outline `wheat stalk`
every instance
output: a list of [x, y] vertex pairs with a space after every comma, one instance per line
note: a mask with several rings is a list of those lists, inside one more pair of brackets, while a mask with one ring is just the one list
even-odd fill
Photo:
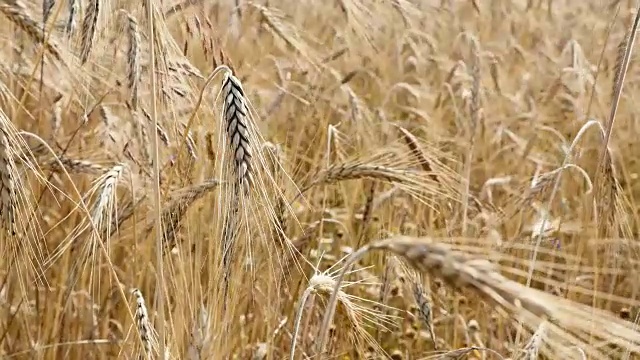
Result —
[[464, 173], [464, 188], [462, 192], [462, 233], [464, 237], [466, 234], [468, 218], [468, 208], [470, 193], [471, 170], [476, 141], [477, 133], [480, 117], [480, 50], [478, 40], [474, 37], [470, 36], [471, 43], [472, 47], [471, 52], [471, 75], [472, 79], [471, 96], [469, 107], [470, 121], [467, 155], [465, 160]]
[[[336, 280], [336, 290], [341, 282], [346, 269], [371, 250], [379, 250], [390, 251], [401, 257], [417, 270], [441, 279], [448, 284], [456, 288], [466, 288], [505, 310], [516, 320], [523, 322], [525, 326], [533, 331], [543, 322], [547, 322], [548, 342], [551, 348], [543, 348], [543, 355], [555, 358], [553, 353], [566, 351], [566, 344], [570, 343], [579, 347], [588, 353], [591, 358], [604, 360], [609, 358], [602, 353], [600, 349], [590, 343], [595, 339], [618, 347], [623, 350], [640, 351], [640, 334], [635, 329], [635, 324], [621, 320], [606, 312], [538, 290], [530, 288], [503, 276], [491, 262], [468, 254], [443, 243], [436, 242], [429, 238], [419, 238], [404, 236], [398, 236], [374, 242], [353, 253], [345, 263], [342, 273]], [[324, 353], [329, 325], [335, 313], [336, 299], [335, 293], [331, 299], [320, 329], [317, 351]]]

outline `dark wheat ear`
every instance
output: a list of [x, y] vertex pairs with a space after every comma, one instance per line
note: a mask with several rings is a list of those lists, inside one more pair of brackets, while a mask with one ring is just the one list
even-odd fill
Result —
[[226, 123], [226, 131], [229, 138], [234, 160], [238, 183], [247, 191], [252, 183], [251, 169], [251, 163], [252, 153], [250, 147], [249, 133], [247, 119], [249, 115], [244, 91], [240, 82], [233, 74], [226, 73], [223, 82], [222, 92], [224, 97], [224, 103], [223, 116]]
[[76, 28], [76, 17], [79, 12], [79, 0], [68, 0], [67, 4], [68, 8], [68, 14], [65, 26], [65, 31], [68, 37], [71, 37]]
[[100, 10], [100, 0], [90, 0], [87, 10], [83, 19], [81, 30], [81, 51], [80, 56], [81, 64], [85, 64], [87, 61], [93, 45], [93, 41], [97, 30], [97, 26]]
[[8, 230], [10, 234], [15, 235], [15, 219], [14, 215], [16, 204], [16, 189], [13, 177], [16, 172], [16, 165], [11, 151], [10, 137], [4, 122], [0, 120], [0, 208], [0, 214], [2, 218], [3, 227]]
[[141, 38], [137, 20], [133, 15], [121, 9], [121, 12], [125, 18], [128, 38], [127, 61], [127, 86], [130, 93], [130, 100], [131, 106], [134, 111], [138, 109], [138, 94], [139, 90], [141, 73], [140, 50]]
[[46, 24], [51, 14], [51, 12], [57, 1], [53, 0], [44, 0], [42, 4], [42, 12], [43, 24]]

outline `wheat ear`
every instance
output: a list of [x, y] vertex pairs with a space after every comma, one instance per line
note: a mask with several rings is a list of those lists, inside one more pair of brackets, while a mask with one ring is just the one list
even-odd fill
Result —
[[43, 29], [48, 20], [51, 14], [51, 12], [57, 1], [53, 0], [43, 0], [42, 7], [43, 27]]
[[60, 52], [57, 46], [50, 41], [46, 41], [42, 30], [37, 21], [30, 17], [27, 13], [23, 4], [17, 0], [12, 2], [6, 2], [0, 3], [0, 13], [4, 14], [9, 20], [25, 32], [34, 42], [42, 44], [46, 50], [51, 55], [57, 60], [61, 61], [62, 59]]
[[226, 122], [226, 129], [227, 135], [230, 141], [234, 157], [235, 170], [237, 174], [238, 181], [247, 191], [251, 181], [251, 160], [252, 154], [249, 142], [249, 134], [247, 121], [248, 111], [244, 91], [239, 80], [232, 73], [225, 73], [225, 77], [223, 81], [224, 111], [224, 119]]
[[[370, 322], [382, 328], [387, 329], [386, 325], [393, 325], [392, 316], [386, 315], [380, 310], [370, 308], [359, 303], [363, 302], [380, 308], [392, 309], [384, 304], [362, 299], [363, 298], [348, 294], [346, 290], [350, 286], [358, 284], [360, 281], [350, 282], [345, 282], [339, 286], [336, 286], [336, 275], [342, 271], [338, 266], [345, 258], [342, 258], [328, 269], [322, 272], [316, 269], [313, 277], [309, 280], [309, 284], [303, 293], [296, 310], [294, 329], [292, 337], [292, 342], [289, 359], [294, 360], [296, 344], [304, 307], [310, 296], [317, 294], [335, 296], [338, 302], [343, 305], [346, 314], [352, 325], [357, 337], [361, 338], [366, 342], [368, 346], [379, 352], [385, 352], [372, 336], [362, 327], [362, 323], [366, 321]], [[348, 272], [352, 274], [361, 271], [363, 269], [358, 269]]]
[[68, 0], [67, 4], [68, 8], [68, 15], [67, 20], [65, 26], [65, 31], [68, 37], [71, 37], [77, 26], [76, 21], [76, 17], [79, 12], [79, 0]]
[[89, 5], [83, 19], [81, 31], [81, 51], [80, 56], [81, 64], [85, 64], [93, 47], [93, 43], [97, 28], [97, 24], [100, 11], [100, 0], [89, 0]]
[[138, 94], [141, 74], [140, 49], [141, 38], [137, 21], [135, 17], [124, 10], [121, 10], [126, 17], [127, 25], [128, 44], [127, 55], [127, 83], [130, 94], [130, 105], [135, 112], [138, 108]]
[[0, 183], [2, 187], [0, 193], [0, 198], [1, 204], [0, 209], [4, 228], [7, 229], [10, 234], [15, 235], [15, 219], [14, 215], [16, 210], [16, 189], [13, 174], [16, 174], [16, 167], [10, 143], [10, 136], [8, 132], [7, 126], [4, 121], [0, 121]]
[[150, 322], [144, 297], [139, 289], [134, 289], [133, 293], [136, 299], [136, 307], [135, 316], [136, 324], [143, 347], [144, 353], [139, 356], [139, 360], [146, 359], [151, 359], [153, 346], [154, 346], [154, 330]]
[[[178, 190], [171, 201], [163, 206], [162, 216], [164, 227], [163, 237], [164, 241], [165, 249], [170, 249], [174, 245], [176, 232], [179, 228], [183, 217], [190, 205], [219, 186], [220, 182], [212, 179], [200, 184]], [[146, 235], [150, 234], [154, 228], [153, 224], [149, 224], [145, 230]]]

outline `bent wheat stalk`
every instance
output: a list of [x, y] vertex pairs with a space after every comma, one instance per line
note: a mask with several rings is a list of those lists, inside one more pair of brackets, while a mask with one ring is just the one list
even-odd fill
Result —
[[[605, 354], [601, 344], [609, 344], [622, 351], [640, 352], [640, 332], [636, 331], [633, 323], [621, 320], [605, 311], [594, 308], [535, 289], [527, 287], [502, 275], [492, 263], [487, 260], [469, 255], [466, 251], [455, 250], [452, 246], [425, 238], [398, 236], [374, 242], [353, 253], [345, 263], [343, 270], [336, 281], [335, 291], [342, 282], [347, 269], [371, 250], [390, 251], [403, 258], [406, 262], [419, 271], [441, 279], [453, 287], [469, 289], [485, 299], [506, 310], [513, 319], [521, 322], [531, 332], [535, 332], [542, 322], [547, 322], [548, 345], [539, 350], [543, 355], [552, 358], [574, 359], [575, 354], [568, 353], [568, 344], [578, 346], [592, 359], [610, 359], [610, 354]], [[337, 302], [336, 292], [333, 292], [320, 329], [317, 351], [321, 354], [325, 352], [326, 338], [334, 315]]]

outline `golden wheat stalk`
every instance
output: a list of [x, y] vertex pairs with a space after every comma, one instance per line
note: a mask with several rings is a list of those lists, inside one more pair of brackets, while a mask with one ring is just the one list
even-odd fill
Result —
[[[374, 242], [354, 252], [344, 266], [345, 270], [371, 250], [381, 250], [393, 252], [417, 270], [442, 280], [455, 288], [466, 288], [492, 303], [506, 310], [516, 321], [520, 321], [529, 331], [535, 331], [543, 322], [547, 322], [547, 342], [541, 350], [542, 354], [552, 358], [574, 356], [566, 353], [567, 344], [578, 346], [594, 359], [609, 359], [593, 341], [614, 346], [624, 351], [640, 352], [640, 332], [636, 331], [634, 324], [620, 319], [605, 311], [594, 308], [538, 290], [527, 287], [502, 275], [496, 266], [487, 260], [471, 255], [462, 250], [456, 250], [452, 246], [426, 238], [399, 236]], [[317, 350], [321, 353], [325, 352], [326, 336], [334, 314], [337, 300], [334, 294], [329, 302], [320, 330]], [[336, 292], [343, 277], [344, 269], [336, 281]]]

